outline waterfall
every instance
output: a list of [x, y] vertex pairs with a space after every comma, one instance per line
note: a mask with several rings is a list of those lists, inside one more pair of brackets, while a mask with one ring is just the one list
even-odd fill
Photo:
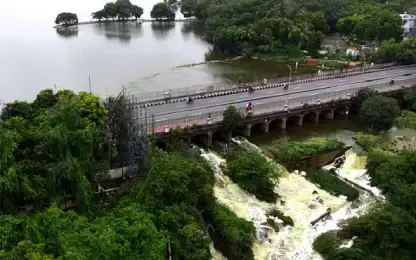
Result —
[[[275, 190], [281, 197], [276, 204], [272, 204], [260, 201], [252, 195], [242, 189], [223, 174], [220, 165], [226, 161], [211, 153], [204, 151], [202, 155], [210, 164], [214, 171], [219, 184], [214, 187], [214, 193], [219, 202], [226, 205], [240, 217], [252, 221], [256, 229], [256, 239], [253, 249], [256, 259], [261, 260], [299, 260], [322, 259], [319, 254], [313, 252], [313, 241], [319, 235], [330, 230], [339, 229], [338, 222], [364, 213], [375, 201], [374, 197], [367, 193], [361, 193], [358, 199], [353, 202], [347, 202], [344, 196], [337, 197], [329, 194], [304, 178], [304, 174], [288, 173], [280, 178]], [[352, 176], [356, 176], [356, 182], [360, 180], [364, 183], [369, 178], [365, 176], [365, 158], [358, 156], [350, 150], [346, 155], [346, 161], [339, 171], [341, 175], [354, 180]], [[277, 208], [295, 221], [294, 227], [289, 226], [281, 227], [277, 233], [265, 225], [267, 220], [266, 212], [272, 208]], [[260, 148], [242, 138], [234, 138], [233, 142], [237, 143], [244, 148], [262, 152]], [[330, 216], [320, 221], [315, 225], [311, 227], [310, 222], [326, 212], [328, 208], [332, 209]]]

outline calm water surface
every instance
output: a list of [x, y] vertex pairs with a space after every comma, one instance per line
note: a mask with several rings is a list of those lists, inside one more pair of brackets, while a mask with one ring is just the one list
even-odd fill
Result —
[[[82, 25], [68, 30], [56, 30], [51, 27], [57, 14], [64, 11], [76, 12], [80, 21], [88, 21], [92, 12], [101, 9], [107, 1], [103, 0], [43, 0], [35, 1], [26, 0], [22, 1], [0, 1], [0, 99], [0, 103], [17, 99], [32, 100], [41, 89], [57, 87], [72, 89], [76, 91], [89, 90], [89, 76], [91, 77], [92, 91], [102, 96], [118, 94], [124, 86], [134, 93], [234, 81], [241, 77], [244, 81], [259, 80], [266, 77], [288, 76], [288, 69], [285, 64], [243, 60], [200, 64], [206, 60], [217, 59], [218, 55], [209, 50], [213, 47], [202, 39], [203, 24], [195, 22], [157, 23], [144, 23], [140, 25], [133, 22]], [[131, 1], [144, 8], [143, 18], [150, 18], [150, 10], [158, 0]], [[177, 18], [184, 17], [178, 12]], [[307, 71], [300, 69], [299, 74]]]

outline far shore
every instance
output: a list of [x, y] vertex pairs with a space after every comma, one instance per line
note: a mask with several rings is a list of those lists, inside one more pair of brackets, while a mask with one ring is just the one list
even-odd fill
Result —
[[165, 20], [147, 19], [132, 19], [120, 20], [114, 19], [116, 20], [104, 20], [100, 21], [96, 20], [86, 21], [80, 22], [76, 25], [71, 26], [67, 27], [57, 25], [52, 28], [65, 28], [74, 27], [80, 25], [94, 24], [103, 23], [123, 22], [140, 22], [138, 23], [147, 22], [179, 22], [198, 21], [203, 21], [201, 20], [191, 18], [189, 19], [184, 18], [184, 19]]

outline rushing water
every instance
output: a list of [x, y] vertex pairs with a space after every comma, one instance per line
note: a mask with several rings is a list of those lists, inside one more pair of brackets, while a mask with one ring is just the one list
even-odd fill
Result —
[[[220, 165], [226, 161], [213, 153], [203, 152], [202, 156], [209, 162], [215, 172], [217, 181], [214, 189], [217, 200], [231, 208], [238, 216], [253, 222], [256, 229], [256, 241], [253, 249], [256, 259], [263, 260], [269, 259], [290, 260], [298, 260], [321, 259], [319, 255], [313, 252], [312, 245], [315, 238], [320, 234], [330, 230], [337, 229], [339, 221], [360, 215], [367, 210], [376, 199], [370, 194], [366, 192], [361, 192], [359, 198], [353, 202], [347, 202], [344, 196], [338, 197], [331, 195], [308, 181], [300, 174], [286, 172], [279, 180], [274, 190], [282, 197], [276, 204], [261, 202], [251, 194], [243, 190], [222, 173]], [[373, 187], [369, 187], [368, 178], [365, 173], [365, 157], [359, 155], [351, 150], [346, 153], [346, 161], [339, 171], [341, 176], [361, 185], [372, 189], [376, 195], [380, 193]], [[281, 227], [278, 233], [267, 225], [267, 212], [273, 208], [277, 208], [293, 219], [295, 223], [294, 227]], [[319, 222], [315, 226], [311, 226], [310, 222], [326, 212], [328, 208], [332, 209], [331, 216]], [[253, 149], [260, 152], [260, 148], [247, 141], [236, 141], [246, 149]], [[349, 245], [354, 242], [350, 240]]]

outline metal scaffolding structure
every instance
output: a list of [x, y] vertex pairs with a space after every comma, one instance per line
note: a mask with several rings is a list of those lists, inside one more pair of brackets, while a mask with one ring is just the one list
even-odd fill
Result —
[[111, 136], [109, 140], [110, 148], [110, 168], [119, 168], [124, 179], [131, 179], [138, 176], [143, 176], [146, 172], [149, 166], [151, 155], [150, 142], [150, 138], [153, 132], [154, 118], [150, 114], [148, 109], [139, 107], [138, 99], [135, 95], [131, 95], [123, 88], [122, 92], [115, 98], [108, 99], [109, 121]]

